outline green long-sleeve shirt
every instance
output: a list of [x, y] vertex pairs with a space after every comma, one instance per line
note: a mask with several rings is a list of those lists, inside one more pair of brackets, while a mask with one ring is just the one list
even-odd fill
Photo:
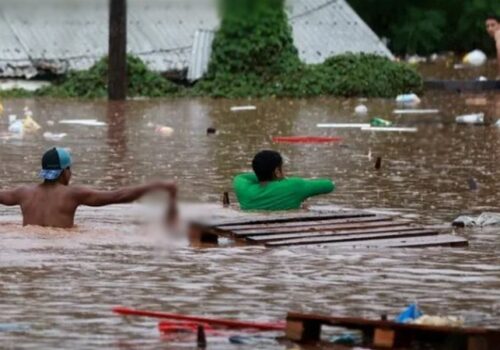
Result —
[[303, 201], [310, 197], [322, 194], [330, 193], [335, 190], [335, 185], [330, 179], [320, 179], [308, 180], [296, 177], [286, 178], [282, 180], [272, 181], [262, 185], [254, 173], [249, 173], [236, 176], [233, 182], [234, 189], [242, 210], [260, 210], [275, 211], [299, 209]]

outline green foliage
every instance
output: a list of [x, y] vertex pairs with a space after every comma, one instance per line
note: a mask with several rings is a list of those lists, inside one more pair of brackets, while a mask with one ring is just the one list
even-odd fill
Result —
[[22, 89], [15, 88], [17, 89], [5, 90], [0, 91], [0, 97], [5, 98], [30, 98], [34, 96], [34, 92], [29, 91]]
[[[108, 58], [103, 58], [88, 70], [75, 72], [71, 72], [57, 81], [52, 85], [38, 91], [37, 95], [43, 96], [60, 97], [99, 98], [103, 98], [107, 96], [107, 86]], [[128, 56], [127, 61], [128, 89], [128, 96], [133, 97], [139, 96], [154, 97], [159, 97], [176, 93], [180, 90], [176, 85], [157, 74], [149, 70], [143, 62], [138, 57]]]
[[393, 49], [397, 52], [403, 52], [411, 54], [419, 53], [428, 54], [432, 53], [436, 47], [440, 45], [444, 36], [444, 30], [446, 26], [446, 16], [442, 11], [428, 10], [422, 10], [412, 6], [408, 8], [407, 18], [404, 23], [397, 23], [391, 27], [392, 38], [394, 42]]
[[308, 97], [324, 95], [392, 97], [396, 94], [410, 91], [419, 92], [422, 87], [422, 79], [412, 68], [375, 55], [358, 55], [350, 54], [334, 57], [319, 65], [306, 65], [301, 62], [293, 42], [292, 34], [284, 8], [284, 0], [221, 0], [221, 9], [223, 16], [222, 25], [214, 41], [212, 57], [208, 73], [195, 87], [193, 91], [194, 95], [208, 95], [214, 97], [226, 97], [230, 98], [275, 96], [280, 97]]
[[495, 0], [385, 0], [347, 0], [375, 32], [379, 35], [390, 39], [390, 47], [395, 53], [402, 54], [411, 53], [427, 54], [433, 52], [453, 51], [463, 52], [478, 48], [488, 52], [493, 52], [494, 48], [493, 42], [488, 36], [485, 30], [485, 19], [487, 15], [493, 13], [500, 14], [500, 1]]

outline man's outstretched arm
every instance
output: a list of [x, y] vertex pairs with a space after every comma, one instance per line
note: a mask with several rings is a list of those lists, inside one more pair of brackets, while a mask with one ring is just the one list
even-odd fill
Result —
[[22, 190], [23, 189], [19, 188], [17, 189], [0, 191], [0, 205], [11, 206], [20, 205], [21, 203], [21, 199], [22, 195], [21, 194]]
[[177, 189], [175, 184], [171, 182], [155, 182], [150, 184], [128, 187], [112, 191], [102, 191], [81, 187], [74, 187], [74, 193], [75, 199], [78, 205], [84, 205], [94, 207], [98, 207], [115, 204], [130, 203], [153, 191], [164, 191], [169, 193], [171, 200], [175, 200]]

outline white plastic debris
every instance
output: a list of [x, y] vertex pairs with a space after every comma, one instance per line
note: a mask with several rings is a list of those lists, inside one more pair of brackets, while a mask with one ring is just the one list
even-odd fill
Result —
[[368, 107], [362, 104], [355, 107], [355, 113], [359, 115], [366, 115], [368, 112]]
[[370, 123], [322, 123], [317, 125], [318, 128], [355, 128], [362, 129], [360, 128], [370, 127]]
[[169, 137], [173, 135], [174, 131], [173, 127], [172, 129], [171, 127], [158, 125], [155, 129], [155, 133], [165, 137]]
[[462, 327], [464, 324], [464, 319], [460, 317], [452, 316], [437, 316], [423, 315], [417, 319], [412, 322], [413, 324], [431, 326], [438, 326], [445, 327], [443, 326], [454, 327]]
[[484, 117], [485, 117], [484, 113], [478, 113], [474, 114], [464, 115], [456, 117], [456, 123], [461, 124], [481, 125], [484, 124]]
[[474, 50], [464, 56], [463, 60], [463, 64], [473, 67], [477, 67], [481, 66], [485, 64], [487, 60], [487, 56], [486, 55], [483, 51], [479, 50]]
[[396, 102], [400, 104], [409, 105], [416, 105], [420, 103], [421, 101], [420, 99], [416, 94], [412, 93], [410, 94], [406, 94], [398, 95], [396, 98]]
[[397, 109], [392, 112], [395, 114], [402, 114], [400, 115], [407, 114], [437, 114], [441, 112], [437, 109]]
[[403, 132], [414, 133], [418, 131], [418, 129], [413, 127], [376, 127], [368, 126], [370, 127], [365, 127], [360, 130], [365, 131], [384, 132]]
[[248, 105], [250, 106], [235, 106], [230, 109], [233, 112], [250, 111], [251, 111], [257, 110], [257, 107], [252, 105]]
[[60, 120], [59, 123], [62, 124], [73, 125], [92, 126], [106, 126], [107, 124], [103, 122], [101, 122], [95, 119], [72, 119], [70, 120]]
[[477, 81], [484, 82], [484, 81], [488, 81], [488, 78], [484, 76], [479, 76], [477, 79]]
[[465, 216], [460, 216], [453, 221], [453, 226], [471, 227], [476, 226], [482, 227], [487, 226], [500, 225], [500, 213], [485, 212], [477, 216], [471, 216], [463, 215]]
[[44, 139], [48, 140], [49, 141], [60, 141], [66, 137], [68, 135], [65, 133], [57, 133], [45, 132], [43, 135]]
[[51, 120], [49, 120], [46, 122], [48, 126], [54, 126], [55, 124], [55, 122]]
[[497, 121], [494, 125], [496, 127], [500, 127], [500, 119], [498, 120]]
[[8, 121], [9, 125], [13, 123], [17, 120], [17, 116], [13, 114], [12, 114], [8, 116]]
[[22, 120], [15, 120], [14, 122], [9, 125], [8, 132], [14, 134], [20, 135], [24, 134], [24, 125]]

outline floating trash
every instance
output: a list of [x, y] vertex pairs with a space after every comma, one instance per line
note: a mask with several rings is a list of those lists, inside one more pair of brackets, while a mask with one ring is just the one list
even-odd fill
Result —
[[464, 115], [456, 117], [456, 123], [461, 124], [480, 125], [484, 124], [485, 114], [483, 113], [478, 113], [474, 114]]
[[419, 97], [416, 94], [412, 93], [410, 94], [406, 94], [398, 95], [396, 98], [396, 102], [400, 104], [415, 105], [420, 103], [421, 101]]
[[364, 115], [368, 113], [368, 109], [367, 106], [363, 105], [359, 105], [355, 107], [355, 114], [362, 115]]
[[173, 127], [172, 129], [171, 127], [158, 125], [155, 129], [155, 133], [165, 137], [169, 137], [173, 135], [174, 131]]
[[436, 109], [397, 109], [392, 112], [395, 114], [402, 114], [400, 115], [407, 114], [436, 114], [440, 113], [440, 110]]
[[66, 137], [68, 135], [65, 133], [57, 133], [45, 132], [43, 135], [44, 139], [48, 140], [49, 141], [60, 141]]
[[403, 132], [414, 133], [418, 131], [418, 129], [413, 127], [374, 127], [370, 126], [370, 127], [363, 128], [360, 130], [365, 131], [385, 132]]
[[373, 127], [389, 127], [393, 125], [393, 123], [392, 122], [381, 118], [375, 117], [370, 122], [370, 126]]
[[257, 107], [252, 105], [248, 105], [250, 106], [235, 106], [230, 109], [233, 112], [250, 111], [251, 111], [257, 110]]
[[2, 103], [0, 103], [0, 115], [2, 115], [4, 111], [4, 108]]
[[479, 67], [485, 64], [487, 60], [487, 56], [486, 55], [483, 51], [479, 50], [474, 50], [469, 53], [465, 55], [462, 61], [464, 65], [469, 66], [475, 67]]
[[62, 124], [73, 125], [92, 126], [106, 126], [107, 124], [103, 122], [99, 121], [95, 119], [70, 119], [68, 120], [60, 120], [59, 123]]

